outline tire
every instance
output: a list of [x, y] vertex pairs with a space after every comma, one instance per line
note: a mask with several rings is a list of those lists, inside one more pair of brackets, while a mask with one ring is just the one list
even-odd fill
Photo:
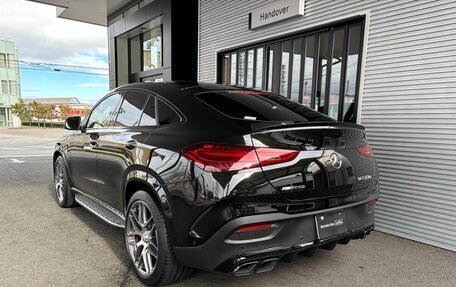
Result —
[[192, 273], [192, 269], [184, 266], [177, 262], [162, 211], [147, 192], [140, 190], [135, 193], [130, 200], [128, 205], [125, 226], [125, 237], [128, 256], [130, 265], [142, 282], [147, 285], [166, 285], [176, 283], [189, 277]]
[[76, 204], [74, 195], [71, 191], [65, 166], [64, 161], [62, 156], [58, 156], [54, 163], [54, 184], [56, 199], [60, 207], [65, 208], [74, 207]]

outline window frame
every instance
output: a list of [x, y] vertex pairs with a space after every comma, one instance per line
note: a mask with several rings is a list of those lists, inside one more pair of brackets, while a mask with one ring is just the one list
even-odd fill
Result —
[[[81, 126], [81, 131], [86, 132], [88, 131], [86, 130], [100, 130], [108, 128], [118, 128], [120, 127], [112, 126], [106, 126], [97, 128], [95, 127], [88, 127], [88, 124], [92, 115], [94, 110], [104, 101], [111, 96], [113, 96], [117, 94], [121, 97], [115, 109], [114, 108], [116, 117], [117, 118], [118, 111], [123, 101], [123, 92], [119, 91], [114, 91], [106, 95], [101, 99], [99, 101], [91, 110], [90, 112], [84, 120], [83, 124]], [[111, 121], [113, 122], [116, 120], [112, 121], [113, 120], [113, 116], [111, 116]]]
[[[167, 126], [186, 123], [187, 119], [183, 113], [168, 100], [161, 96], [151, 91], [143, 89], [137, 88], [131, 88], [129, 89], [125, 89], [113, 91], [113, 92], [105, 96], [103, 99], [107, 98], [110, 95], [117, 94], [115, 93], [121, 94], [122, 98], [117, 108], [117, 110], [121, 107], [121, 103], [123, 103], [124, 95], [129, 92], [137, 92], [145, 94], [149, 97], [143, 107], [139, 123], [140, 123], [146, 106], [152, 96], [155, 100], [155, 108], [156, 120], [157, 124], [155, 125], [141, 126], [141, 125], [129, 127], [122, 127], [114, 126], [109, 128], [149, 128], [163, 126]], [[158, 100], [165, 104], [173, 111], [179, 116], [179, 122], [164, 125], [159, 123]], [[97, 105], [101, 103], [102, 99]], [[96, 108], [95, 105], [92, 110]], [[116, 120], [117, 118], [117, 112], [116, 114]], [[91, 115], [92, 111], [90, 114]]]
[[[239, 61], [239, 52], [254, 49], [254, 69], [256, 69], [256, 53], [258, 48], [263, 48], [263, 81], [261, 90], [268, 91], [276, 94], [280, 94], [280, 72], [282, 56], [281, 44], [287, 41], [291, 41], [292, 51], [289, 58], [288, 89], [286, 98], [290, 98], [291, 92], [292, 70], [292, 60], [294, 40], [302, 37], [302, 50], [301, 69], [299, 87], [299, 103], [302, 103], [304, 83], [302, 78], [304, 74], [305, 59], [307, 55], [307, 42], [310, 37], [314, 37], [314, 49], [312, 75], [312, 87], [310, 103], [310, 107], [315, 109], [319, 75], [318, 71], [319, 45], [320, 34], [327, 32], [329, 36], [328, 43], [328, 53], [331, 56], [327, 59], [328, 64], [325, 82], [324, 107], [324, 114], [328, 113], [329, 107], [331, 72], [334, 35], [334, 31], [344, 29], [343, 45], [343, 61], [341, 69], [343, 72], [340, 81], [338, 115], [336, 120], [343, 121], [343, 109], [345, 96], [344, 92], [346, 84], [346, 65], [348, 50], [349, 32], [350, 28], [358, 26], [360, 27], [356, 81], [353, 111], [354, 124], [359, 122], [358, 113], [362, 60], [363, 62], [365, 23], [365, 16], [357, 16], [351, 18], [319, 26], [312, 29], [286, 34], [282, 36], [278, 36], [261, 42], [257, 42], [224, 50], [220, 50], [217, 55], [218, 62], [217, 67], [217, 82], [223, 84], [222, 72], [225, 68], [223, 65], [223, 59], [224, 55], [237, 54], [237, 63], [233, 64], [238, 65]], [[270, 48], [273, 52], [272, 88], [268, 90], [270, 84], [268, 79], [269, 53]], [[253, 89], [258, 89], [255, 82], [256, 78], [256, 72], [254, 70]], [[238, 76], [236, 74], [236, 81], [235, 85], [239, 85], [237, 80]], [[233, 63], [229, 63], [230, 64], [229, 71]], [[238, 71], [238, 67], [236, 67], [236, 72]]]

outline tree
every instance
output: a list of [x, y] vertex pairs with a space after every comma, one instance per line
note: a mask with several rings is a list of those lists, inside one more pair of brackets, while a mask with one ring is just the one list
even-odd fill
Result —
[[67, 105], [61, 105], [60, 107], [59, 105], [60, 115], [60, 119], [64, 120], [68, 117], [71, 110], [71, 107]]
[[43, 126], [45, 129], [45, 121], [47, 114], [47, 108], [45, 104], [42, 104], [35, 101], [33, 101], [31, 106], [32, 106], [34, 113], [34, 114], [38, 121], [38, 127], [40, 119], [44, 120], [43, 121]]
[[55, 106], [51, 104], [45, 104], [43, 105], [44, 123], [44, 128], [45, 126], [46, 119], [49, 119], [52, 127], [52, 119], [54, 118], [54, 114]]
[[[39, 103], [38, 103], [35, 101], [34, 101], [30, 103], [29, 102], [28, 107], [30, 119], [30, 124], [31, 126], [31, 122], [36, 118], [38, 118], [38, 113], [37, 111]], [[38, 120], [38, 127], [39, 125], [39, 118]]]
[[12, 110], [12, 113], [19, 117], [21, 121], [21, 129], [22, 127], [22, 122], [25, 118], [29, 117], [29, 111], [27, 108], [27, 107], [22, 99], [20, 99], [18, 103], [14, 104], [11, 106]]

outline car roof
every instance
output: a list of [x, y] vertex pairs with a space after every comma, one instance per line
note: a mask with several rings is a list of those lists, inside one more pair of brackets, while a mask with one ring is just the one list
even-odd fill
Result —
[[187, 94], [193, 94], [210, 91], [242, 89], [241, 87], [220, 84], [208, 83], [204, 82], [186, 81], [167, 81], [165, 82], [148, 82], [134, 83], [123, 85], [113, 90], [115, 91], [119, 91], [131, 89], [142, 89], [157, 93], [158, 94], [163, 93], [164, 90], [172, 91], [176, 92], [183, 91]]

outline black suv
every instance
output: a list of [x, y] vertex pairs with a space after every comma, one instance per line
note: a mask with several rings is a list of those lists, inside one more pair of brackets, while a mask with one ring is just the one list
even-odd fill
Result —
[[75, 130], [58, 141], [54, 155], [54, 177], [57, 200], [61, 207], [83, 206], [108, 223], [125, 229], [126, 247], [133, 269], [145, 284], [169, 284], [187, 278], [194, 268], [245, 275], [272, 270], [279, 260], [289, 260], [299, 253], [310, 255], [318, 248], [333, 249], [337, 243], [346, 244], [352, 239], [364, 238], [374, 228], [374, 205], [379, 195], [378, 172], [375, 159], [362, 126], [338, 122], [320, 113], [280, 96], [265, 92], [213, 84], [171, 82], [130, 84], [116, 89], [101, 100], [83, 121], [78, 117], [68, 118], [65, 123], [67, 129]]

